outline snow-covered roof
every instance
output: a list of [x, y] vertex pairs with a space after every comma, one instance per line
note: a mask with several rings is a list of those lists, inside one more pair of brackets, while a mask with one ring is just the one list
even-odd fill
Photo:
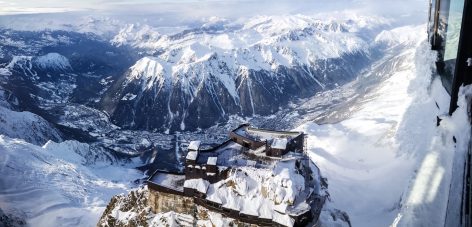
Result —
[[273, 211], [270, 203], [264, 202], [265, 203], [261, 203], [259, 209], [259, 217], [262, 218], [267, 219], [271, 219]]
[[189, 160], [196, 160], [198, 155], [198, 151], [189, 151], [187, 154], [186, 159]]
[[183, 191], [183, 186], [182, 184], [185, 179], [185, 175], [179, 175], [167, 173], [157, 173], [149, 180], [152, 182], [161, 186], [169, 188], [175, 190], [179, 191]]
[[286, 214], [287, 206], [287, 204], [285, 203], [281, 203], [279, 204], [274, 206], [274, 210], [279, 212], [283, 214]]
[[207, 165], [216, 165], [217, 161], [217, 157], [209, 157], [207, 163]]
[[295, 221], [294, 220], [294, 219], [289, 216], [284, 214], [280, 214], [279, 212], [275, 211], [274, 213], [273, 211], [272, 218], [273, 216], [272, 220], [275, 222], [285, 226], [293, 226]]
[[228, 194], [230, 195], [226, 197], [226, 203], [222, 204], [223, 207], [229, 209], [235, 210], [238, 211], [240, 210], [240, 206], [239, 203], [240, 199], [239, 197], [232, 194]]
[[305, 201], [300, 203], [295, 204], [288, 209], [286, 210], [286, 214], [287, 213], [293, 216], [297, 216], [309, 211], [310, 211], [311, 207]]
[[[207, 200], [220, 204], [222, 204], [222, 200], [219, 195], [218, 193], [213, 193], [209, 192], [206, 198]], [[211, 186], [210, 189], [208, 191], [212, 190], [211, 189]]]
[[261, 201], [261, 197], [259, 196], [260, 197], [255, 197], [250, 199], [242, 200], [239, 202], [242, 203], [240, 212], [244, 214], [255, 216], [259, 216], [259, 210], [258, 212], [259, 206], [262, 202]]
[[[261, 218], [270, 219], [285, 226], [293, 226], [294, 221], [289, 215], [293, 213], [303, 213], [307, 208], [305, 200], [309, 192], [304, 192], [305, 188], [305, 182], [303, 176], [295, 170], [295, 160], [290, 160], [286, 162], [279, 162], [271, 169], [261, 169], [248, 166], [244, 167], [238, 167], [238, 171], [231, 171], [227, 179], [213, 184], [209, 185], [206, 195], [207, 200], [220, 204], [225, 208], [238, 211], [244, 214], [256, 216]], [[262, 197], [261, 190], [263, 187], [266, 195]]]
[[188, 150], [192, 150], [197, 151], [199, 149], [201, 142], [202, 141], [192, 141], [189, 143]]
[[185, 181], [184, 184], [184, 188], [187, 188], [194, 189], [202, 193], [206, 193], [209, 185], [211, 184], [207, 181], [199, 178], [200, 179], [190, 179]]
[[303, 132], [289, 131], [277, 131], [265, 129], [254, 128], [247, 125], [238, 128], [235, 130], [233, 132], [241, 136], [248, 138], [252, 140], [264, 141], [273, 139], [278, 138], [287, 138], [291, 139], [300, 135]]
[[272, 141], [271, 148], [280, 149], [286, 149], [287, 143], [287, 138], [276, 138]]

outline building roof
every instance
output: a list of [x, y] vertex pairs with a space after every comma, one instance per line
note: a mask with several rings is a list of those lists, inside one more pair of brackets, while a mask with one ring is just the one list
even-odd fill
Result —
[[184, 184], [184, 188], [187, 188], [194, 189], [200, 192], [205, 194], [210, 184], [207, 180], [204, 180], [200, 178], [198, 179], [191, 179], [185, 180]]
[[162, 172], [157, 172], [148, 180], [153, 183], [176, 191], [183, 192], [183, 184], [185, 180], [185, 175], [181, 175], [168, 173]]
[[288, 140], [286, 139], [288, 138], [274, 138], [271, 144], [271, 148], [278, 149], [280, 149], [285, 150], [287, 145]]
[[217, 157], [209, 157], [207, 163], [207, 165], [216, 165], [217, 161]]
[[189, 160], [196, 160], [198, 156], [198, 151], [189, 151], [187, 154], [186, 159]]
[[270, 130], [266, 129], [254, 128], [247, 124], [243, 124], [234, 130], [232, 132], [238, 135], [254, 141], [265, 141], [270, 140], [276, 138], [286, 138], [290, 140], [302, 134], [303, 134], [303, 132], [293, 131], [282, 131]]
[[202, 141], [192, 141], [189, 143], [188, 150], [192, 150], [197, 151], [199, 149], [201, 142]]

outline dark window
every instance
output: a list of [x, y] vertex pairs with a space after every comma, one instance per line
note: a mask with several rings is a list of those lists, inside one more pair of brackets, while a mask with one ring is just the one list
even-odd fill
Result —
[[438, 49], [438, 60], [437, 64], [438, 68], [438, 72], [441, 76], [443, 84], [448, 92], [451, 93], [453, 77], [454, 75], [459, 42], [464, 4], [464, 0], [436, 0], [430, 4], [435, 4], [434, 13], [431, 13], [430, 18], [434, 20], [432, 23], [430, 20], [430, 37], [432, 33], [432, 39], [433, 49]]
[[437, 19], [439, 14], [437, 10], [435, 10], [439, 8], [439, 0], [431, 0], [430, 3], [429, 15], [428, 22], [428, 37], [433, 47], [433, 49], [437, 49], [435, 48], [436, 44], [436, 36], [438, 31], [437, 28]]
[[448, 22], [446, 34], [446, 40], [444, 43], [445, 48], [444, 57], [444, 61], [448, 61], [454, 59], [454, 62], [457, 57], [461, 27], [463, 10], [464, 6], [464, 0], [450, 0], [450, 3], [448, 15]]

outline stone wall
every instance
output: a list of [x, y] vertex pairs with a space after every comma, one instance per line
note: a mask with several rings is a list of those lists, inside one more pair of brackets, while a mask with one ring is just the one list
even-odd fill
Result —
[[172, 211], [185, 214], [193, 215], [195, 207], [193, 198], [163, 192], [159, 192], [155, 190], [149, 190], [150, 194], [149, 195], [148, 205], [152, 208], [150, 209], [155, 213], [162, 213]]

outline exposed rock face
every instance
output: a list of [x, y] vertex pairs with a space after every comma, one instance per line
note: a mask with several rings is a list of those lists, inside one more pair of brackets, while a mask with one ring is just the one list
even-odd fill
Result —
[[19, 112], [10, 110], [6, 108], [0, 106], [0, 134], [8, 136], [12, 138], [17, 138], [22, 139], [30, 143], [37, 145], [42, 145], [51, 140], [58, 142], [62, 141], [59, 131], [54, 128], [50, 123], [41, 117], [35, 114], [28, 112]]
[[9, 91], [5, 90], [0, 87], [0, 133], [9, 137], [22, 139], [30, 143], [41, 146], [50, 140], [58, 142], [62, 141], [61, 134], [53, 125], [43, 118], [30, 112], [22, 112], [18, 111], [18, 99]]
[[[170, 75], [156, 58], [148, 58], [142, 59], [131, 68], [124, 79], [108, 92], [104, 99], [105, 110], [110, 113], [113, 121], [118, 125], [128, 128], [142, 129], [177, 130], [192, 130], [198, 128], [207, 128], [218, 122], [226, 122], [231, 115], [247, 116], [260, 115], [268, 115], [274, 113], [296, 99], [309, 97], [320, 91], [333, 88], [352, 80], [356, 74], [368, 61], [367, 55], [361, 51], [333, 59], [320, 60], [312, 65], [302, 65], [293, 67], [279, 66], [276, 70], [250, 69], [243, 66], [230, 66], [216, 54], [205, 61], [184, 72], [174, 72], [174, 76]], [[353, 60], [360, 64], [352, 64]]]
[[[121, 194], [113, 197], [102, 215], [96, 227], [113, 227], [117, 226], [128, 227], [134, 227], [141, 226], [145, 227], [152, 226], [186, 226], [191, 227], [194, 223], [194, 219], [192, 215], [184, 214], [172, 211], [172, 210], [179, 211], [179, 206], [183, 204], [173, 204], [171, 200], [164, 200], [168, 203], [166, 207], [168, 211], [160, 213], [153, 213], [150, 206], [148, 204], [149, 190], [146, 187], [131, 191], [128, 195]], [[194, 206], [190, 204], [185, 206], [191, 206], [193, 212]], [[185, 212], [185, 210], [180, 210]]]
[[149, 190], [149, 199], [148, 204], [151, 208], [154, 213], [164, 213], [172, 211], [178, 213], [187, 214], [191, 215], [194, 213], [195, 205], [193, 201], [193, 198], [180, 196], [168, 193], [153, 191], [155, 190]]
[[127, 227], [144, 226], [148, 226], [148, 217], [150, 214], [150, 207], [147, 206], [147, 200], [149, 195], [149, 191], [145, 188], [141, 188], [133, 191], [126, 195], [121, 194], [113, 197], [105, 210], [102, 215], [96, 226], [108, 227], [119, 226]]
[[[147, 203], [151, 202], [147, 200], [150, 192], [146, 187], [132, 191], [126, 195], [122, 194], [113, 197], [97, 223], [97, 227], [113, 227], [117, 226], [128, 227], [134, 227], [141, 226], [145, 227], [152, 226], [167, 226], [178, 227], [182, 226], [191, 227], [196, 225], [208, 227], [221, 226], [257, 226], [257, 225], [245, 223], [240, 221], [225, 217], [218, 213], [213, 212], [201, 206], [196, 205], [190, 201], [184, 200], [173, 202], [172, 195], [160, 192], [150, 196], [150, 198], [164, 197], [168, 200], [162, 200], [169, 204], [155, 209], [159, 210], [155, 214]], [[187, 204], [182, 204], [182, 202], [190, 202]]]

